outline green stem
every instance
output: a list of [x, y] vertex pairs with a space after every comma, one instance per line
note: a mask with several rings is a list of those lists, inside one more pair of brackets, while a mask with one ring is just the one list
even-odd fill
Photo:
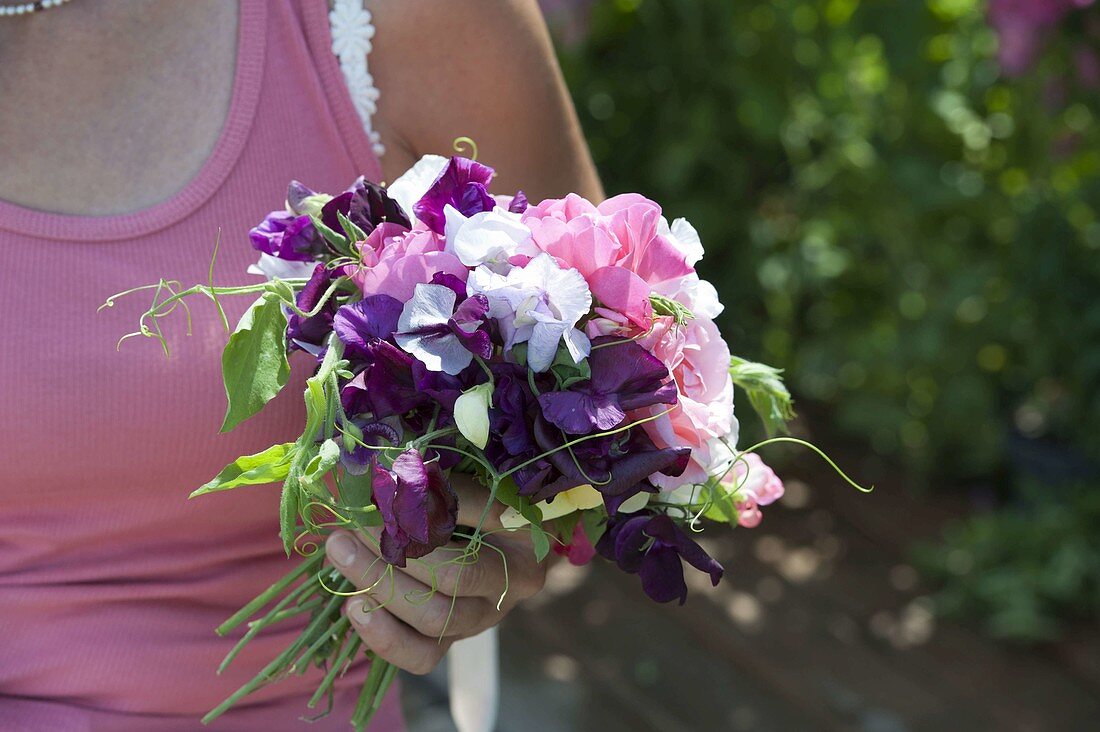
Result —
[[342, 675], [361, 646], [362, 642], [358, 635], [353, 634], [349, 642], [345, 638], [345, 643], [339, 650], [334, 661], [325, 676], [307, 705], [310, 708], [314, 708], [327, 693], [338, 677]]
[[322, 630], [323, 625], [332, 623], [332, 614], [337, 611], [344, 598], [339, 595], [334, 595], [296, 640], [252, 679], [246, 683], [201, 719], [202, 723], [207, 724], [222, 715], [244, 697], [277, 677], [299, 657], [301, 650], [315, 639], [315, 634]]
[[323, 554], [319, 553], [319, 555], [305, 560], [294, 569], [244, 606], [218, 627], [215, 632], [221, 636], [226, 635], [244, 622], [303, 575], [319, 567], [323, 559]]

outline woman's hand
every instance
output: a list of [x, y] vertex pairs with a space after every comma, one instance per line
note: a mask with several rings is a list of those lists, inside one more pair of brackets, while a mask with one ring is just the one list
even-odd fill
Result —
[[[455, 561], [466, 544], [458, 540], [419, 559], [410, 559], [404, 569], [387, 565], [379, 556], [376, 539], [371, 541], [345, 530], [333, 533], [326, 542], [326, 554], [339, 571], [364, 592], [346, 601], [343, 611], [367, 647], [383, 659], [411, 673], [424, 674], [432, 670], [455, 640], [472, 636], [499, 623], [513, 606], [541, 590], [545, 579], [545, 565], [536, 562], [528, 531], [500, 532], [482, 540], [501, 551], [482, 546], [476, 562]], [[459, 503], [458, 525], [476, 526], [487, 499], [486, 490], [467, 476], [457, 475], [451, 478]], [[493, 505], [482, 532], [500, 529], [500, 504]]]

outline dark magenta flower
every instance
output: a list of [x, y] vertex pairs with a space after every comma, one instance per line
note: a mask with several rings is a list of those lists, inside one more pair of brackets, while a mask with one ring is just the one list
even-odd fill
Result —
[[284, 210], [270, 212], [259, 225], [250, 230], [249, 237], [252, 246], [259, 251], [284, 260], [295, 261], [312, 261], [322, 249], [323, 243], [308, 216], [295, 214]]
[[380, 547], [383, 559], [394, 566], [405, 567], [407, 559], [421, 557], [448, 542], [455, 529], [457, 518], [457, 498], [438, 463], [434, 461], [426, 463], [418, 451], [411, 449], [400, 454], [388, 471], [376, 461], [372, 469], [372, 483], [373, 501], [382, 516], [384, 526], [380, 542]]
[[546, 419], [566, 432], [573, 434], [586, 434], [596, 430], [609, 430], [623, 423], [628, 411], [660, 403], [673, 405], [677, 399], [676, 384], [668, 380], [668, 370], [660, 360], [636, 342], [628, 341], [607, 345], [618, 339], [611, 336], [595, 339], [588, 363], [591, 370], [591, 378], [573, 385], [565, 391], [552, 391], [540, 395], [539, 402]]
[[379, 419], [401, 415], [429, 403], [430, 396], [417, 389], [413, 376], [413, 358], [387, 341], [375, 340], [368, 344], [359, 363], [366, 365], [341, 388], [341, 401], [346, 413], [353, 416], [368, 413]]
[[493, 210], [495, 201], [487, 190], [494, 173], [493, 169], [469, 159], [455, 156], [451, 158], [447, 166], [426, 193], [413, 207], [415, 216], [430, 229], [440, 235], [445, 234], [445, 206], [450, 205], [468, 217], [480, 212]]
[[725, 572], [720, 563], [712, 558], [667, 515], [647, 512], [630, 514], [617, 514], [610, 517], [607, 530], [598, 542], [596, 548], [601, 555], [614, 561], [626, 572], [639, 574], [645, 593], [656, 602], [667, 602], [678, 598], [681, 605], [686, 601], [687, 589], [684, 579], [682, 560], [696, 568], [709, 574], [713, 585], [717, 585]]
[[349, 451], [343, 444], [341, 448], [340, 462], [347, 472], [352, 475], [364, 475], [372, 468], [377, 452], [368, 446], [380, 446], [387, 442], [391, 447], [399, 444], [401, 437], [397, 428], [392, 423], [363, 419], [350, 420], [350, 425], [346, 423], [344, 429], [350, 432], [358, 431], [362, 436], [363, 445], [357, 444]]
[[[316, 314], [307, 318], [293, 311], [288, 314], [287, 334], [290, 350], [302, 349], [317, 356], [332, 332], [336, 306], [335, 299], [331, 296]], [[296, 297], [296, 305], [301, 311], [310, 312], [319, 305], [321, 297], [327, 292], [331, 282], [331, 274], [323, 264], [318, 264], [309, 280]]]
[[686, 469], [690, 455], [690, 448], [657, 448], [642, 429], [631, 429], [618, 434], [585, 440], [569, 449], [561, 449], [565, 441], [561, 431], [538, 416], [533, 424], [538, 453], [548, 452], [547, 457], [515, 475], [519, 492], [535, 501], [547, 500], [563, 491], [584, 484], [591, 484], [609, 500], [620, 501], [641, 491], [653, 491], [647, 479], [657, 473], [672, 476], [680, 475]]
[[341, 213], [368, 235], [379, 225], [384, 222], [394, 223], [409, 229], [411, 223], [399, 204], [390, 197], [385, 189], [361, 176], [348, 190], [334, 197], [321, 208], [321, 219], [324, 224], [335, 232], [343, 232], [337, 213]]

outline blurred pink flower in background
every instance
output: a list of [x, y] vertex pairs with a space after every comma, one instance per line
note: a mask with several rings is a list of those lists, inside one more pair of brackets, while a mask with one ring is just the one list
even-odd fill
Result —
[[[1021, 76], [1034, 66], [1050, 34], [1072, 12], [1094, 5], [1096, 0], [990, 0], [988, 13], [990, 23], [997, 32], [999, 40], [999, 61], [1004, 72], [1011, 77]], [[1081, 62], [1078, 58], [1078, 67], [1081, 72]]]

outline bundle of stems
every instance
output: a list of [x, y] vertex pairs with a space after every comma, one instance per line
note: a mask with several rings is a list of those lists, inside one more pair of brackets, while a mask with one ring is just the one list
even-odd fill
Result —
[[356, 588], [337, 571], [323, 564], [324, 554], [319, 549], [286, 575], [257, 596], [217, 628], [216, 632], [224, 637], [247, 623], [247, 630], [225, 657], [218, 669], [220, 674], [258, 633], [280, 623], [301, 622], [302, 616], [308, 615], [309, 621], [297, 638], [255, 676], [202, 718], [204, 725], [219, 717], [252, 692], [294, 674], [305, 674], [312, 666], [324, 669], [324, 676], [307, 705], [312, 710], [326, 700], [326, 707], [310, 720], [318, 719], [330, 713], [333, 707], [335, 683], [359, 660], [368, 658], [370, 666], [351, 719], [352, 727], [358, 732], [364, 730], [379, 708], [396, 675], [397, 668], [364, 648], [360, 639], [340, 611], [343, 602]]

